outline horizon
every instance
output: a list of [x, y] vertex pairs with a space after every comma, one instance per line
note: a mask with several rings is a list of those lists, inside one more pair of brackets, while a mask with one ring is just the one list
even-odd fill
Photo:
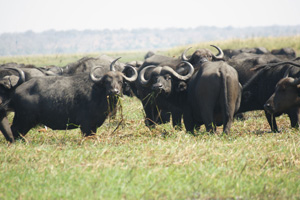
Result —
[[300, 25], [300, 23], [296, 25], [277, 25], [257, 26], [240, 27], [230, 26], [221, 27], [217, 26], [206, 26], [206, 25], [194, 27], [171, 27], [159, 28], [155, 28], [143, 27], [130, 29], [124, 28], [108, 29], [110, 28], [100, 29], [81, 29], [83, 30], [77, 29], [71, 29], [61, 30], [49, 29], [41, 31], [27, 30], [25, 30], [21, 32], [6, 32], [0, 33], [0, 35], [5, 34], [21, 34], [29, 32], [32, 32], [36, 34], [40, 34], [46, 32], [52, 32], [50, 31], [59, 32], [78, 31], [78, 32], [91, 31], [117, 31], [124, 30], [130, 32], [130, 31], [143, 30], [157, 30], [161, 31], [173, 29], [181, 29], [185, 30], [190, 29], [207, 28], [226, 29], [242, 29], [261, 28], [281, 27], [299, 27]]

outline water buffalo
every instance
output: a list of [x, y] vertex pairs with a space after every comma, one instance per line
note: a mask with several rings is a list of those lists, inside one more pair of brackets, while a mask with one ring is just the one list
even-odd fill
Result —
[[186, 53], [190, 48], [188, 48], [183, 52], [181, 56], [182, 60], [182, 61], [186, 61], [190, 63], [195, 67], [200, 64], [207, 61], [217, 61], [224, 60], [224, 54], [222, 50], [218, 47], [214, 45], [210, 45], [213, 47], [217, 49], [219, 54], [215, 55], [208, 49], [197, 49], [189, 58], [185, 55]]
[[[181, 56], [177, 58], [160, 55], [155, 54], [151, 54], [151, 56], [147, 56], [142, 66], [138, 69], [139, 75], [143, 69], [148, 66], [157, 66], [159, 68], [164, 67], [162, 66], [167, 66], [171, 68], [177, 73], [183, 75], [188, 73], [189, 69], [187, 65], [180, 66], [182, 61], [197, 63], [197, 55], [207, 56], [209, 60], [218, 60], [222, 59], [222, 51], [217, 47], [216, 47], [219, 51], [219, 53], [216, 57], [210, 50], [204, 49], [197, 50], [192, 56], [187, 56], [185, 55], [188, 49], [183, 52]], [[156, 96], [150, 95], [154, 92], [152, 86], [148, 87], [144, 85], [137, 81], [136, 81], [135, 85], [131, 87], [134, 88], [135, 86], [136, 95], [142, 102], [143, 106], [146, 116], [145, 122], [147, 126], [152, 126], [156, 123], [164, 123], [169, 121], [170, 115], [170, 110], [166, 108], [171, 106], [159, 106], [157, 103]], [[174, 86], [178, 89], [182, 91], [186, 88], [186, 83], [183, 81], [179, 81], [177, 86]], [[181, 126], [181, 117], [172, 116], [173, 118], [173, 125], [177, 125]], [[151, 70], [145, 70], [143, 76], [148, 80], [150, 79], [153, 67], [151, 67]]]
[[[170, 112], [172, 116], [172, 122], [174, 127], [178, 126], [181, 127], [181, 121], [183, 113], [182, 106], [185, 102], [186, 96], [186, 89], [187, 85], [186, 81], [193, 75], [194, 71], [194, 67], [190, 63], [183, 61], [182, 63], [187, 65], [188, 69], [188, 74], [182, 75], [177, 72], [172, 68], [168, 66], [158, 66], [152, 65], [148, 66], [141, 70], [139, 74], [138, 79], [141, 85], [148, 88], [151, 88], [152, 92], [151, 96], [149, 101], [152, 101], [153, 105], [156, 105], [158, 109], [166, 110]], [[148, 73], [149, 75], [148, 79], [145, 79], [145, 73]]]
[[266, 55], [273, 55], [282, 60], [290, 60], [295, 58], [296, 56], [294, 49], [286, 47], [286, 48], [277, 49], [273, 49], [271, 52], [269, 51], [264, 47], [253, 47], [255, 48], [250, 48], [232, 49], [227, 49], [223, 50], [225, 59], [226, 60], [233, 58], [233, 57], [243, 53], [259, 55], [265, 54]]
[[12, 142], [28, 132], [31, 128], [40, 123], [45, 125], [53, 129], [60, 130], [80, 128], [84, 136], [88, 136], [96, 132], [97, 128], [102, 125], [108, 114], [109, 107], [107, 95], [108, 97], [122, 94], [122, 87], [123, 81], [131, 82], [136, 80], [137, 76], [137, 71], [130, 66], [125, 66], [134, 72], [132, 77], [126, 77], [123, 73], [116, 71], [111, 67], [112, 70], [99, 77], [96, 76], [94, 71], [102, 67], [95, 67], [89, 74], [83, 73], [72, 76], [53, 76], [33, 78], [17, 87], [11, 97], [8, 107], [14, 110], [15, 114], [11, 128], [13, 135]]
[[8, 141], [12, 141], [12, 134], [10, 129], [8, 120], [6, 116], [7, 115], [7, 111], [9, 112], [10, 110], [6, 110], [8, 104], [10, 99], [10, 96], [21, 83], [29, 80], [34, 77], [41, 77], [51, 75], [56, 75], [52, 73], [47, 73], [47, 71], [43, 69], [36, 67], [32, 65], [19, 64], [15, 63], [5, 63], [0, 66], [0, 104], [2, 108], [0, 111], [0, 129]]
[[262, 65], [270, 63], [276, 63], [281, 62], [281, 59], [280, 59], [275, 56], [271, 54], [259, 54], [245, 53], [241, 53], [240, 55], [234, 56], [226, 61], [228, 64], [236, 69], [239, 75], [239, 82], [243, 85], [248, 81], [249, 81], [252, 76], [256, 74], [256, 71], [252, 69], [258, 66], [258, 65]]
[[271, 55], [272, 54], [279, 58], [283, 60], [291, 60], [296, 58], [296, 53], [294, 49], [287, 47], [285, 48], [278, 49], [274, 49], [271, 51]]
[[188, 84], [187, 102], [184, 106], [184, 123], [187, 131], [193, 133], [195, 127], [205, 124], [207, 131], [214, 131], [216, 127], [223, 124], [223, 131], [229, 134], [234, 114], [238, 109], [240, 104], [242, 88], [238, 80], [238, 75], [236, 70], [223, 61], [211, 62], [201, 58], [202, 62], [198, 70], [189, 81]]
[[[111, 64], [115, 59], [109, 56], [105, 55], [102, 55], [98, 57], [84, 57], [75, 62], [69, 64], [63, 67], [61, 67], [62, 73], [62, 75], [74, 75], [78, 73], [87, 72], [89, 73], [95, 66], [102, 66], [102, 71], [105, 73], [109, 71], [110, 71], [110, 66]], [[122, 72], [124, 70], [125, 64], [118, 61], [115, 62], [115, 67], [117, 71], [121, 71]]]
[[[264, 105], [271, 96], [275, 90], [276, 84], [281, 80], [288, 69], [290, 69], [290, 77], [300, 77], [300, 69], [296, 63], [288, 62], [281, 62], [279, 63], [271, 64], [267, 64], [264, 66], [259, 67], [257, 72], [243, 87], [243, 92], [241, 104], [240, 108], [238, 112], [243, 112], [257, 110], [264, 110]], [[298, 109], [288, 109], [278, 112], [274, 113], [273, 121], [271, 115], [267, 112], [265, 112], [268, 122], [273, 132], [278, 132], [278, 128], [276, 123], [276, 119], [275, 117], [280, 115], [284, 113], [288, 114], [291, 122], [291, 127], [297, 127], [299, 123], [298, 113]]]
[[264, 106], [265, 110], [271, 114], [276, 113], [280, 113], [290, 109], [297, 109], [296, 107], [300, 106], [300, 100], [299, 96], [300, 92], [300, 78], [296, 78], [288, 77], [290, 71], [289, 68], [286, 72], [286, 73], [282, 79], [277, 83], [275, 91], [272, 95], [267, 101]]
[[[158, 107], [156, 101], [156, 97], [150, 94], [153, 92], [152, 87], [146, 87], [137, 80], [134, 84], [131, 84], [131, 88], [132, 88], [135, 94], [141, 101], [143, 105], [143, 108], [145, 112], [145, 124], [148, 126], [153, 126], [156, 124], [165, 123], [170, 121], [170, 110], [166, 110]], [[139, 67], [138, 71], [139, 75], [141, 71], [148, 66], [155, 66], [159, 67], [164, 66], [168, 66], [174, 70], [178, 67], [181, 62], [181, 58], [175, 58], [167, 56], [154, 54], [150, 54], [151, 56], [147, 55], [145, 60], [142, 65], [142, 66]], [[148, 80], [150, 78], [151, 74], [151, 70], [146, 70], [144, 74], [144, 78]]]
[[[33, 65], [29, 65], [14, 63], [6, 63], [0, 66], [0, 79], [6, 76], [8, 76], [13, 75], [18, 76], [18, 72], [17, 71], [12, 69], [13, 68], [18, 68], [22, 70], [25, 74], [25, 79], [26, 81], [34, 77], [49, 76], [51, 76], [56, 75], [56, 74], [50, 71], [49, 71], [42, 67], [37, 67]], [[56, 66], [51, 66], [51, 68], [55, 67]]]

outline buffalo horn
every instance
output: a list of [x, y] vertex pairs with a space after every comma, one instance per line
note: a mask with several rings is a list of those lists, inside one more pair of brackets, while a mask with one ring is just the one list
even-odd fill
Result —
[[186, 56], [186, 52], [193, 47], [188, 47], [190, 48], [185, 49], [181, 56], [181, 60], [184, 61], [188, 61], [188, 58]]
[[21, 83], [25, 82], [25, 75], [24, 71], [18, 68], [12, 67], [8, 67], [4, 69], [9, 69], [17, 71], [19, 75], [19, 78], [18, 85], [23, 84]]
[[142, 69], [139, 74], [138, 77], [139, 82], [144, 86], [147, 86], [151, 78], [152, 73], [151, 72], [150, 77], [147, 81], [144, 76], [145, 76], [145, 72], [149, 69], [153, 68], [157, 68], [157, 66], [153, 65], [149, 65], [151, 66], [148, 66]]
[[220, 49], [219, 47], [214, 45], [209, 45], [217, 49], [218, 50], [218, 54], [217, 55], [213, 55], [213, 57], [217, 60], [223, 60], [224, 58], [224, 54], [222, 50], [221, 51], [221, 47]]
[[188, 70], [188, 74], [186, 75], [181, 75], [175, 71], [175, 70], [168, 66], [165, 66], [161, 69], [163, 70], [170, 73], [171, 74], [178, 79], [184, 81], [188, 80], [193, 74], [194, 72], [194, 68], [189, 62], [183, 61], [181, 63], [187, 64], [189, 68]]
[[95, 78], [94, 71], [97, 69], [102, 67], [99, 66], [95, 66], [97, 67], [92, 68], [90, 73], [90, 77], [93, 82], [97, 82], [101, 81], [102, 77], [102, 76], [98, 78], [96, 76]]
[[110, 66], [110, 71], [116, 71], [114, 67], [114, 65], [116, 62], [117, 61], [122, 57], [120, 57], [118, 58], [113, 61], [112, 62]]
[[126, 81], [131, 82], [135, 81], [137, 79], [138, 75], [137, 70], [133, 67], [129, 65], [126, 65], [125, 68], [129, 68], [133, 70], [134, 73], [135, 74], [130, 77], [128, 77], [124, 74], [122, 74], [123, 77]]

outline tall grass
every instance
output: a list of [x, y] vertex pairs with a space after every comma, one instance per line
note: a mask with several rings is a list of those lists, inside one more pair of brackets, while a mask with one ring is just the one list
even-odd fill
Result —
[[[299, 130], [290, 128], [288, 117], [284, 115], [277, 119], [281, 133], [272, 133], [262, 112], [247, 112], [245, 121], [235, 121], [228, 136], [221, 133], [222, 127], [218, 127], [217, 134], [207, 134], [202, 126], [196, 137], [187, 134], [183, 131], [174, 129], [171, 124], [159, 125], [153, 129], [148, 129], [144, 124], [144, 115], [141, 104], [137, 98], [122, 97], [123, 117], [119, 113], [115, 119], [107, 119], [103, 125], [98, 129], [96, 136], [87, 138], [82, 137], [79, 129], [63, 131], [46, 130], [41, 126], [32, 129], [26, 136], [24, 141], [19, 141], [12, 145], [8, 144], [2, 135], [0, 139], [0, 199], [300, 199], [300, 137]], [[21, 57], [19, 61], [16, 57], [4, 59], [18, 62], [25, 58], [31, 63], [35, 60], [38, 67], [49, 63], [54, 64], [63, 63], [80, 58], [84, 55], [37, 56]], [[178, 56], [181, 52], [178, 47], [167, 52], [171, 54], [178, 51]], [[128, 58], [133, 59], [135, 55], [130, 52]], [[135, 58], [142, 57], [140, 52]]]

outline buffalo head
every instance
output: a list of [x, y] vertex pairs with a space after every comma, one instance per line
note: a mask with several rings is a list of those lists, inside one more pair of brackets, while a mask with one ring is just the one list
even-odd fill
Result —
[[213, 61], [224, 60], [224, 54], [222, 50], [218, 47], [214, 45], [210, 45], [218, 50], [218, 54], [216, 55], [213, 54], [210, 50], [206, 49], [199, 49], [195, 51], [189, 59], [185, 56], [186, 52], [191, 48], [188, 48], [182, 53], [181, 58], [183, 61], [187, 61], [193, 65], [201, 64], [202, 63], [208, 61]]
[[120, 95], [122, 94], [122, 90], [123, 84], [124, 81], [131, 82], [135, 81], [137, 78], [137, 72], [135, 68], [129, 65], [125, 65], [125, 69], [128, 68], [132, 70], [132, 76], [128, 77], [123, 73], [115, 70], [114, 65], [121, 57], [116, 59], [111, 63], [110, 67], [110, 71], [99, 77], [96, 77], [95, 72], [95, 70], [100, 68], [101, 70], [101, 67], [95, 67], [91, 70], [90, 75], [90, 77], [93, 82], [101, 84], [105, 86], [107, 95]]
[[265, 110], [269, 112], [270, 113], [274, 113], [281, 112], [285, 110], [289, 109], [295, 106], [299, 106], [300, 104], [300, 78], [285, 77], [279, 81], [276, 86], [275, 92], [272, 95], [267, 101], [264, 106]]
[[[185, 81], [186, 81], [192, 77], [194, 71], [194, 67], [189, 63], [185, 61], [181, 62], [188, 66], [188, 72], [186, 75], [182, 75], [175, 71], [175, 70], [168, 66], [153, 66], [155, 65], [148, 66], [141, 70], [141, 71], [138, 78], [139, 78], [139, 82], [145, 87], [152, 87], [152, 91], [153, 90], [160, 93], [161, 92], [167, 95], [171, 93], [174, 86], [173, 80], [179, 81], [177, 82], [179, 83], [175, 86], [177, 91], [180, 91], [186, 89], [186, 85]], [[148, 73], [149, 79], [145, 80], [145, 73]]]
[[25, 74], [21, 69], [14, 67], [10, 67], [12, 68], [7, 68], [1, 69], [0, 74], [0, 105], [7, 103], [6, 101], [9, 101], [10, 97], [10, 95], [14, 90], [14, 89], [22, 83], [25, 82]]

